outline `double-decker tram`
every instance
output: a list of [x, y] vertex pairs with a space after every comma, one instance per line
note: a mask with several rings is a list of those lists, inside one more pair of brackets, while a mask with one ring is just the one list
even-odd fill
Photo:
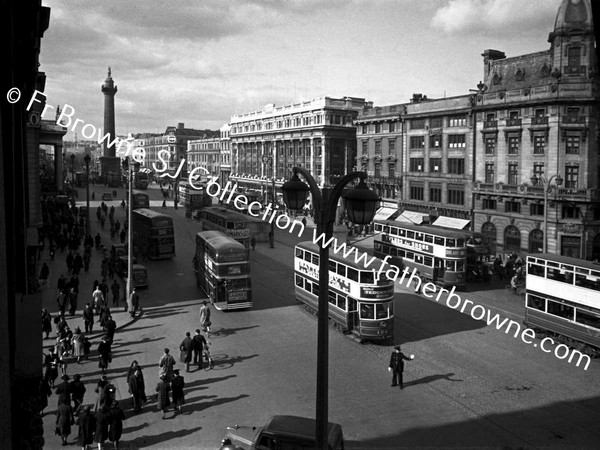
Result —
[[148, 208], [150, 208], [150, 203], [148, 194], [134, 191], [132, 194], [132, 201], [133, 209]]
[[132, 211], [133, 221], [132, 220], [134, 245], [148, 258], [153, 260], [174, 258], [175, 254], [175, 239], [173, 221], [171, 217], [149, 209], [141, 208]]
[[600, 350], [600, 264], [565, 256], [545, 254], [534, 254], [527, 257], [527, 266], [524, 322], [527, 326], [562, 336], [566, 343], [574, 347], [585, 347], [584, 343], [592, 347], [597, 354]]
[[[356, 335], [362, 340], [385, 340], [393, 338], [394, 294], [394, 282], [381, 273], [379, 279], [376, 278], [377, 272], [366, 268], [361, 264], [337, 254], [330, 253], [328, 290], [329, 304], [329, 319], [343, 332], [350, 332]], [[318, 308], [319, 284], [319, 246], [308, 241], [296, 244], [294, 263], [296, 300], [315, 314]], [[376, 258], [373, 263], [373, 267], [380, 267], [384, 262]]]
[[211, 230], [220, 231], [241, 243], [249, 249], [250, 231], [247, 220], [242, 214], [220, 207], [210, 207], [202, 209], [202, 229], [206, 231]]
[[252, 299], [250, 269], [249, 250], [239, 242], [219, 231], [203, 231], [196, 234], [196, 251], [194, 259], [194, 270], [197, 284], [209, 297], [216, 308], [220, 310], [226, 310], [248, 308], [252, 307]]
[[445, 287], [455, 286], [460, 289], [466, 285], [466, 262], [467, 248], [464, 232], [436, 227], [393, 221], [375, 222], [375, 232], [381, 233], [374, 239], [374, 255], [380, 258], [384, 258], [389, 255], [392, 263], [402, 270], [406, 267], [410, 269], [416, 268], [421, 279]]
[[196, 210], [212, 206], [212, 198], [207, 191], [207, 183], [196, 182], [192, 185], [187, 182], [180, 182], [178, 188], [179, 197], [178, 195], [179, 202], [189, 209]]
[[150, 178], [149, 172], [145, 169], [140, 169], [140, 170], [134, 173], [134, 182], [135, 188], [140, 189], [147, 189], [149, 184]]

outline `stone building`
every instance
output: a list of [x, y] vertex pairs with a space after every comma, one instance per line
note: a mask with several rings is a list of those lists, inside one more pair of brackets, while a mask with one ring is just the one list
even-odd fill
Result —
[[[188, 172], [199, 166], [204, 167], [210, 174], [211, 179], [215, 177], [220, 178], [221, 174], [221, 136], [191, 140], [187, 142], [187, 166]], [[209, 175], [205, 172], [199, 172], [203, 180]]]
[[232, 162], [231, 179], [248, 192], [263, 193], [268, 181], [279, 187], [291, 177], [292, 167], [297, 166], [307, 169], [321, 187], [336, 182], [356, 165], [356, 130], [354, 122], [359, 112], [368, 104], [361, 98], [346, 97], [338, 99], [327, 97], [322, 97], [303, 102], [277, 107], [271, 104], [259, 111], [233, 116], [230, 122], [230, 135]]

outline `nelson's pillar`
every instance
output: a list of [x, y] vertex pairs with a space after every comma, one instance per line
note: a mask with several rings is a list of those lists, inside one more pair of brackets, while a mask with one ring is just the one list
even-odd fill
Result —
[[115, 85], [111, 75], [111, 68], [109, 67], [107, 76], [101, 90], [104, 95], [104, 124], [103, 135], [108, 134], [108, 138], [104, 140], [103, 146], [103, 155], [100, 159], [101, 169], [101, 176], [105, 183], [110, 186], [120, 186], [121, 182], [121, 171], [120, 158], [116, 157], [116, 149], [115, 116], [114, 97], [117, 91], [117, 86]]

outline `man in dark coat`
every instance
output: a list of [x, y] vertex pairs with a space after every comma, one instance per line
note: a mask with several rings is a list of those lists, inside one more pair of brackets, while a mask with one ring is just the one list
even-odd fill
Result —
[[94, 321], [94, 311], [90, 304], [88, 303], [87, 303], [83, 311], [83, 317], [85, 329], [85, 332], [92, 332]]
[[71, 405], [71, 394], [69, 382], [69, 376], [65, 374], [62, 377], [62, 382], [55, 388], [55, 393], [58, 397], [57, 402], [57, 406], [64, 404]]
[[69, 387], [73, 402], [74, 410], [77, 415], [79, 409], [83, 402], [84, 395], [86, 390], [84, 383], [81, 381], [81, 377], [78, 373], [73, 376], [73, 381], [69, 383]]
[[156, 387], [157, 397], [157, 406], [160, 411], [161, 409], [163, 414], [161, 419], [165, 419], [167, 409], [170, 405], [170, 401], [169, 394], [170, 388], [169, 384], [166, 380], [165, 375], [161, 375], [160, 380]]
[[113, 342], [114, 337], [117, 326], [116, 322], [115, 321], [112, 317], [110, 314], [105, 322], [106, 334], [106, 340], [111, 343]]
[[94, 442], [98, 443], [98, 448], [101, 449], [104, 442], [108, 437], [109, 418], [108, 411], [108, 407], [102, 406], [96, 413], [95, 417], [96, 421], [96, 427], [94, 437]]
[[56, 431], [61, 437], [63, 446], [67, 446], [67, 439], [71, 432], [71, 425], [74, 421], [73, 411], [71, 405], [67, 403], [68, 404], [60, 404], [56, 411]]
[[107, 368], [109, 363], [112, 362], [112, 352], [110, 343], [104, 337], [98, 347], [98, 352], [100, 356], [99, 367], [102, 371], [102, 374], [104, 374]]
[[77, 445], [81, 447], [86, 450], [94, 441], [94, 434], [96, 427], [96, 419], [94, 415], [91, 411], [91, 406], [84, 406], [83, 412], [77, 418], [76, 422], [79, 426], [78, 432]]
[[189, 332], [186, 332], [186, 336], [183, 340], [180, 345], [180, 362], [185, 364], [186, 372], [189, 372], [189, 365], [192, 359], [193, 349], [193, 343]]
[[134, 361], [131, 366], [127, 377], [127, 381], [129, 386], [129, 393], [131, 394], [133, 402], [133, 407], [135, 412], [140, 412], [142, 408], [142, 404], [147, 401], [145, 390], [145, 383], [144, 378], [141, 367], [138, 365], [137, 361]]
[[111, 289], [113, 297], [113, 306], [118, 306], [118, 304], [120, 296], [120, 286], [117, 280], [115, 278], [111, 286]]
[[181, 412], [182, 405], [185, 403], [184, 394], [184, 389], [185, 383], [183, 377], [179, 373], [179, 369], [174, 369], [174, 377], [171, 383], [172, 394], [173, 402], [176, 412], [182, 413]]
[[119, 446], [119, 442], [121, 438], [123, 429], [123, 422], [126, 418], [123, 410], [119, 407], [119, 403], [115, 401], [110, 409], [108, 413], [109, 419], [109, 427], [108, 438], [110, 442], [113, 442], [115, 450], [118, 450]]
[[199, 329], [196, 329], [195, 332], [196, 333], [192, 340], [193, 342], [193, 352], [194, 354], [193, 359], [193, 363], [196, 364], [202, 368], [203, 364], [203, 351], [207, 344], [206, 338], [202, 335]]
[[391, 356], [388, 370], [393, 373], [392, 387], [397, 386], [399, 381], [400, 389], [403, 389], [403, 380], [404, 360], [409, 361], [413, 358], [406, 357], [401, 351], [401, 346], [396, 346], [394, 351]]

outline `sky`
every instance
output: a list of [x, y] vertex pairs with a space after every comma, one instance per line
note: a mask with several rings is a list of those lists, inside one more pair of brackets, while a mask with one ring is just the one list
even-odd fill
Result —
[[413, 93], [421, 93], [431, 98], [468, 94], [483, 77], [483, 51], [490, 48], [505, 52], [508, 57], [550, 49], [547, 37], [552, 30], [561, 0], [181, 0], [135, 0], [119, 1], [43, 0], [43, 5], [51, 7], [50, 24], [41, 42], [40, 70], [46, 73], [45, 95], [50, 106], [69, 104], [75, 110], [74, 117], [103, 129], [103, 95], [100, 89], [110, 65], [118, 90], [115, 100], [117, 134], [159, 132], [182, 121], [187, 128], [219, 130], [234, 115], [260, 110], [269, 103], [279, 106], [323, 96], [337, 98], [348, 96], [364, 98], [380, 106], [409, 101]]

